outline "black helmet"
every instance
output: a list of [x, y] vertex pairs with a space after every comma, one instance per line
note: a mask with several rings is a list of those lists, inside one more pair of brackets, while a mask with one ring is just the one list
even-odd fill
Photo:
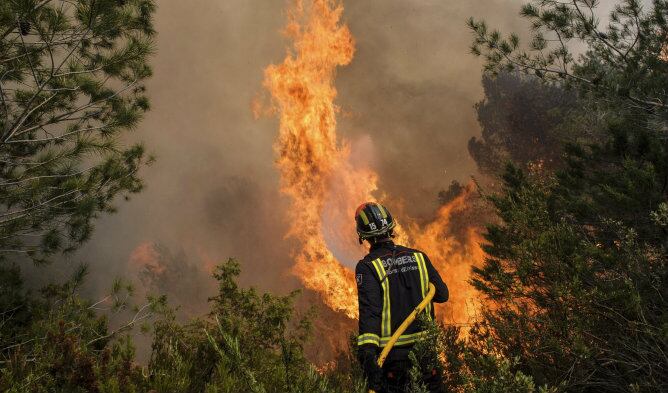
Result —
[[392, 235], [392, 230], [396, 225], [396, 224], [389, 212], [385, 207], [378, 203], [372, 202], [366, 202], [359, 206], [356, 211], [355, 216], [357, 232], [359, 236], [360, 242], [365, 239], [386, 235]]

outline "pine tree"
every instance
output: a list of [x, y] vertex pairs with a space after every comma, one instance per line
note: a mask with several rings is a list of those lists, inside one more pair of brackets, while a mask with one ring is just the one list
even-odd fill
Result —
[[141, 144], [125, 146], [120, 139], [126, 131], [134, 129], [149, 106], [143, 82], [152, 74], [147, 61], [152, 51], [152, 15], [155, 7], [152, 0], [9, 0], [0, 2], [0, 259], [26, 257], [36, 262], [44, 262], [54, 253], [71, 251], [90, 236], [94, 219], [101, 212], [112, 212], [114, 198], [137, 192], [143, 187], [137, 171], [149, 161]]
[[[635, 0], [622, 1], [613, 11], [608, 28], [601, 29], [595, 15], [596, 1], [575, 0], [566, 2], [535, 1], [523, 7], [522, 15], [530, 20], [535, 34], [528, 50], [522, 50], [516, 34], [504, 39], [498, 31], [489, 32], [484, 22], [469, 21], [476, 37], [472, 51], [487, 58], [486, 70], [491, 76], [507, 69], [517, 69], [577, 91], [583, 106], [572, 119], [564, 119], [567, 126], [574, 127], [573, 119], [601, 125], [584, 140], [565, 144], [565, 166], [551, 176], [538, 176], [510, 164], [503, 175], [503, 191], [489, 197], [501, 221], [487, 228], [485, 249], [488, 257], [482, 267], [474, 269], [473, 283], [492, 303], [471, 335], [470, 348], [488, 354], [487, 342], [494, 342], [494, 352], [506, 359], [518, 359], [513, 368], [531, 376], [538, 385], [547, 384], [567, 391], [596, 392], [651, 392], [668, 390], [668, 338], [665, 327], [668, 323], [668, 227], [665, 220], [668, 203], [668, 64], [663, 56], [668, 38], [668, 1], [656, 0], [647, 11]], [[570, 49], [571, 41], [581, 41], [588, 48], [582, 56], [575, 57]]]

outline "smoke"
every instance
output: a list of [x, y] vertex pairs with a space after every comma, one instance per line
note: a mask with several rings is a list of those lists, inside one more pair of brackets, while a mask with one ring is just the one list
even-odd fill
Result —
[[[283, 239], [289, 226], [285, 213], [290, 202], [280, 193], [273, 146], [279, 123], [273, 118], [254, 119], [250, 104], [262, 90], [263, 70], [269, 64], [281, 62], [287, 42], [280, 32], [285, 22], [284, 1], [237, 0], [203, 0], [198, 2], [164, 1], [159, 4], [156, 27], [159, 32], [153, 78], [148, 85], [153, 108], [131, 139], [143, 141], [158, 160], [143, 172], [148, 187], [128, 203], [119, 202], [119, 213], [99, 219], [93, 239], [70, 260], [91, 263], [90, 293], [103, 293], [110, 284], [110, 277], [132, 274], [130, 259], [136, 248], [149, 243], [158, 244], [207, 270], [211, 262], [236, 257], [242, 264], [242, 283], [281, 293], [301, 285], [288, 271], [293, 263], [291, 242]], [[480, 61], [467, 53], [471, 37], [464, 23], [469, 16], [481, 17], [505, 31], [523, 31], [517, 15], [521, 2], [509, 0], [482, 0], [453, 2], [414, 0], [389, 0], [381, 2], [345, 1], [344, 18], [356, 40], [355, 59], [337, 75], [340, 135], [351, 141], [351, 160], [375, 164], [381, 192], [391, 196], [411, 216], [426, 219], [438, 209], [437, 193], [455, 179], [465, 179], [475, 173], [475, 165], [468, 155], [465, 142], [480, 133], [472, 106], [481, 98]], [[331, 235], [356, 240], [351, 216], [350, 233]], [[363, 256], [344, 254], [350, 267]], [[207, 293], [199, 293], [193, 303], [206, 301]]]
[[350, 27], [357, 41], [357, 54], [352, 64], [341, 71], [338, 81], [342, 107], [351, 112], [350, 116], [344, 117], [340, 129], [343, 135], [371, 134], [378, 155], [379, 187], [388, 194], [403, 200], [407, 213], [414, 217], [431, 217], [436, 207], [438, 191], [444, 189], [454, 179], [465, 180], [475, 173], [475, 165], [465, 148], [468, 139], [479, 132], [472, 106], [481, 98], [480, 78], [481, 63], [467, 52], [472, 38], [464, 23], [471, 16], [483, 18], [505, 30], [522, 31], [522, 26], [513, 25], [520, 3], [516, 1], [468, 1], [450, 2], [428, 1], [390, 1], [380, 7], [372, 2], [351, 2], [345, 6]]

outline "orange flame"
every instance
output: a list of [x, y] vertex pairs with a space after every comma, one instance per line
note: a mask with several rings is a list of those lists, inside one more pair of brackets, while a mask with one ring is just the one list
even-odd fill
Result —
[[447, 311], [445, 305], [437, 307], [441, 317], [453, 323], [464, 324], [474, 319], [479, 310], [478, 295], [476, 291], [468, 282], [472, 266], [477, 264], [483, 260], [484, 254], [480, 246], [483, 239], [474, 227], [467, 228], [464, 242], [457, 239], [450, 232], [450, 220], [453, 214], [465, 209], [473, 191], [473, 187], [470, 183], [463, 193], [450, 202], [439, 209], [434, 220], [421, 229], [414, 224], [409, 227], [414, 244], [417, 248], [425, 251], [429, 256], [435, 268], [440, 272], [450, 291], [450, 298], [447, 304]]
[[[359, 203], [375, 199], [372, 194], [377, 188], [377, 174], [367, 166], [350, 162], [350, 143], [337, 140], [336, 117], [339, 109], [334, 103], [337, 93], [334, 83], [336, 68], [350, 63], [354, 53], [354, 40], [347, 26], [340, 21], [343, 8], [336, 0], [313, 0], [305, 7], [302, 1], [295, 1], [292, 9], [288, 12], [289, 20], [286, 32], [294, 43], [281, 64], [269, 66], [265, 72], [265, 86], [272, 96], [272, 112], [279, 114], [280, 127], [275, 149], [278, 157], [276, 163], [281, 175], [281, 191], [290, 197], [292, 203], [289, 215], [293, 222], [287, 236], [299, 240], [293, 271], [307, 287], [321, 293], [326, 303], [333, 309], [344, 313], [351, 318], [357, 318], [356, 287], [351, 269], [341, 264], [335, 255], [346, 253], [361, 255], [365, 252], [357, 243], [353, 227], [354, 210]], [[466, 299], [476, 296], [466, 282], [471, 264], [482, 258], [477, 235], [471, 229], [468, 243], [462, 247], [456, 241], [441, 237], [448, 234], [449, 216], [466, 204], [467, 193], [440, 209], [435, 220], [421, 231], [415, 223], [398, 231], [400, 241], [406, 244], [409, 238], [428, 253], [451, 287], [453, 280], [459, 283], [453, 290], [452, 312], [456, 317], [466, 315]], [[260, 112], [259, 107], [254, 104], [254, 112]]]
[[[356, 315], [355, 287], [352, 272], [341, 265], [327, 247], [324, 236], [322, 212], [328, 196], [334, 186], [333, 181], [337, 179], [337, 188], [348, 195], [336, 201], [356, 201], [368, 199], [375, 186], [375, 176], [372, 172], [353, 168], [347, 161], [349, 149], [338, 146], [336, 134], [336, 113], [339, 109], [333, 104], [337, 93], [333, 85], [336, 67], [348, 64], [352, 60], [354, 49], [353, 38], [347, 27], [339, 24], [342, 8], [326, 0], [315, 0], [311, 6], [310, 12], [306, 13], [301, 2], [297, 2], [289, 15], [290, 21], [286, 30], [288, 34], [294, 41], [294, 53], [290, 52], [282, 64], [269, 66], [265, 74], [265, 85], [272, 95], [276, 108], [280, 114], [280, 133], [275, 147], [279, 157], [277, 163], [281, 176], [282, 191], [292, 198], [293, 203], [290, 215], [293, 224], [288, 235], [301, 240], [301, 248], [297, 253], [294, 271], [304, 282], [307, 287], [321, 292], [329, 305], [351, 317]], [[350, 212], [349, 205], [337, 203], [331, 211]], [[309, 18], [303, 21], [307, 13]]]
[[137, 270], [146, 269], [159, 273], [161, 273], [166, 269], [159, 263], [159, 255], [154, 243], [148, 242], [143, 242], [132, 251], [129, 257], [129, 262], [132, 267]]

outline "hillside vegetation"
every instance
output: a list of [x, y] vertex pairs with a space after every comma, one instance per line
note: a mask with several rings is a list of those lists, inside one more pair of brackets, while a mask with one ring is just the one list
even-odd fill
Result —
[[[417, 345], [414, 361], [431, 362], [443, 371], [448, 391], [466, 393], [535, 392], [668, 392], [668, 0], [654, 0], [650, 7], [634, 0], [620, 1], [605, 26], [599, 21], [593, 0], [554, 1], [536, 0], [522, 7], [521, 16], [531, 24], [533, 39], [524, 45], [515, 34], [504, 35], [473, 18], [468, 23], [473, 36], [471, 52], [485, 60], [482, 76], [485, 98], [475, 106], [483, 135], [470, 141], [468, 150], [485, 178], [478, 190], [493, 215], [485, 224], [484, 263], [472, 271], [471, 282], [485, 301], [483, 312], [464, 335], [457, 327], [431, 324], [431, 338]], [[121, 280], [109, 282], [109, 296], [94, 301], [79, 294], [89, 268], [81, 266], [67, 282], [50, 284], [37, 291], [26, 290], [21, 268], [27, 264], [57, 263], [62, 254], [74, 251], [90, 237], [97, 216], [115, 211], [114, 203], [141, 190], [140, 169], [151, 161], [141, 145], [124, 146], [122, 136], [134, 129], [150, 106], [143, 83], [149, 77], [155, 4], [150, 0], [8, 0], [0, 3], [0, 325], [0, 392], [366, 392], [353, 347], [344, 349], [328, 367], [318, 369], [305, 357], [305, 347], [316, 338], [312, 326], [315, 313], [295, 311], [294, 301], [300, 293], [278, 296], [238, 286], [239, 264], [234, 259], [218, 264], [212, 277], [219, 286], [206, 314], [182, 322], [163, 293], [137, 300], [131, 285]], [[147, 364], [138, 364], [132, 337], [145, 333], [152, 341]], [[462, 188], [455, 182], [442, 196], [445, 201]], [[412, 392], [425, 391], [415, 379]]]

